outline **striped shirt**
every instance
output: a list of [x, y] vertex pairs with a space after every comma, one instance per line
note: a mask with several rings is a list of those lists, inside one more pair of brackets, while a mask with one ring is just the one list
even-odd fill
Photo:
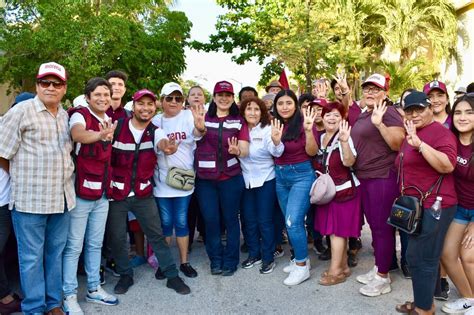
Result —
[[63, 213], [65, 209], [65, 200], [70, 211], [75, 205], [75, 194], [73, 182], [74, 165], [71, 157], [72, 143], [68, 126], [68, 114], [60, 105], [56, 117], [49, 112], [39, 98], [35, 98], [19, 103], [0, 118], [0, 157], [10, 160], [11, 194], [9, 208], [21, 212], [40, 214], [46, 214]]

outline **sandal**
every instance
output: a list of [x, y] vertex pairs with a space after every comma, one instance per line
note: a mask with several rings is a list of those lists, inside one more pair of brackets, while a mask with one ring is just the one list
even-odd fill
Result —
[[330, 286], [338, 284], [346, 281], [347, 278], [346, 277], [342, 272], [341, 274], [337, 275], [326, 274], [324, 277], [323, 275], [319, 281], [319, 284], [325, 286]]
[[416, 310], [415, 312], [415, 307], [414, 302], [407, 301], [403, 304], [399, 304], [395, 306], [397, 307], [395, 308], [397, 312], [407, 314], [417, 314]]
[[[345, 278], [349, 278], [351, 275], [352, 274], [350, 268], [345, 269], [347, 270], [342, 271], [341, 275], [344, 275]], [[325, 270], [321, 275], [321, 277], [326, 277], [328, 274], [328, 270]]]

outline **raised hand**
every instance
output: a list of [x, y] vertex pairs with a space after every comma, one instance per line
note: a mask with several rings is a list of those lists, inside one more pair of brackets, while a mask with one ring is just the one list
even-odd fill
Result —
[[113, 139], [114, 132], [117, 126], [117, 122], [116, 120], [113, 124], [110, 119], [109, 120], [105, 120], [99, 124], [99, 128], [100, 140], [103, 141], [112, 141]]
[[238, 141], [236, 137], [231, 137], [233, 138], [228, 138], [228, 144], [229, 148], [228, 149], [228, 153], [234, 155], [240, 155], [240, 150], [238, 145]]
[[311, 131], [313, 127], [313, 124], [317, 114], [315, 108], [313, 107], [309, 107], [305, 109], [303, 114], [304, 118], [303, 126], [305, 131]]
[[338, 138], [340, 142], [348, 142], [350, 135], [351, 130], [351, 126], [349, 124], [346, 120], [342, 120], [340, 123], [339, 128], [339, 136]]
[[407, 132], [407, 136], [406, 137], [408, 144], [418, 149], [419, 149], [420, 146], [422, 142], [416, 133], [416, 128], [411, 120], [406, 120], [404, 124]]
[[373, 109], [372, 111], [371, 120], [374, 126], [378, 127], [379, 126], [380, 126], [383, 120], [383, 117], [387, 110], [387, 106], [385, 100], [380, 100], [379, 102], [375, 104]]
[[333, 76], [333, 80], [334, 78], [341, 89], [341, 93], [344, 94], [345, 94], [350, 91], [349, 87], [347, 83], [347, 77], [345, 73], [341, 72], [340, 72], [335, 76]]
[[328, 93], [328, 87], [327, 83], [325, 79], [318, 79], [315, 85], [316, 93], [316, 98], [326, 98]]
[[177, 151], [179, 144], [180, 143], [177, 143], [175, 139], [170, 139], [172, 140], [166, 139], [162, 139], [160, 142], [160, 149], [165, 153], [163, 154], [169, 155], [173, 154]]
[[192, 113], [194, 120], [194, 125], [195, 127], [198, 131], [206, 129], [205, 128], [205, 110], [203, 105], [201, 104], [200, 104], [196, 106], [191, 106], [190, 109]]
[[283, 129], [284, 125], [277, 119], [273, 119], [271, 122], [271, 138], [275, 146], [280, 144], [283, 132]]

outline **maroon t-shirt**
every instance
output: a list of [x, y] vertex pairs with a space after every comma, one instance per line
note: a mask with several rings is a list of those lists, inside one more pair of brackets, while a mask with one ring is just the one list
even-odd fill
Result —
[[124, 119], [132, 115], [131, 114], [131, 113], [126, 110], [123, 106], [118, 107], [115, 111], [113, 109], [111, 105], [106, 112], [107, 116], [111, 118], [112, 120], [112, 122], [114, 122], [120, 119]]
[[[404, 183], [405, 187], [411, 186], [415, 186], [425, 194], [436, 182], [441, 174], [432, 168], [417, 148], [410, 146], [405, 138], [400, 152], [403, 152], [403, 163]], [[417, 130], [417, 134], [421, 141], [427, 144], [436, 150], [445, 153], [448, 157], [452, 165], [456, 166], [457, 150], [456, 138], [451, 132], [438, 122], [434, 122], [421, 129]], [[454, 177], [452, 173], [450, 174], [445, 174], [440, 186], [438, 194], [435, 193], [439, 186], [435, 186], [431, 194], [423, 204], [424, 208], [430, 208], [438, 195], [443, 198], [442, 203], [442, 208], [446, 208], [451, 207], [457, 204], [457, 196], [454, 185]], [[414, 189], [405, 189], [405, 195], [414, 196], [420, 198], [420, 194]], [[399, 167], [400, 154], [395, 161], [397, 167]], [[401, 187], [401, 178], [400, 180], [400, 189]]]
[[457, 192], [459, 205], [467, 209], [474, 210], [474, 161], [471, 161], [473, 155], [472, 145], [464, 145], [457, 139], [457, 162], [456, 167], [454, 173], [456, 192]]
[[[307, 161], [313, 158], [307, 154], [305, 148], [306, 142], [306, 138], [305, 133], [303, 127], [301, 127], [300, 136], [296, 140], [288, 141], [283, 142], [285, 147], [283, 154], [279, 157], [275, 159], [275, 165], [286, 165], [299, 163]], [[317, 144], [318, 142], [318, 137], [319, 133], [314, 124], [312, 131]], [[283, 134], [285, 134], [288, 127], [289, 126], [285, 125], [283, 130]]]
[[[357, 177], [362, 179], [379, 178], [388, 178], [390, 169], [394, 168], [394, 161], [397, 155], [397, 151], [392, 151], [376, 127], [371, 123], [371, 112], [362, 112], [359, 116], [351, 131], [351, 137], [353, 140], [357, 154], [356, 162], [354, 166]], [[388, 127], [396, 126], [403, 128], [403, 121], [401, 116], [394, 107], [389, 106], [383, 117], [383, 123]]]
[[354, 101], [353, 102], [349, 107], [348, 111], [348, 115], [347, 119], [349, 123], [350, 126], [354, 126], [354, 125], [358, 118], [361, 113], [361, 109], [358, 104]]

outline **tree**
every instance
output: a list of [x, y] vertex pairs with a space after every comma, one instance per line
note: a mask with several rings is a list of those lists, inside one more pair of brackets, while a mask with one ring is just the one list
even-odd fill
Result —
[[183, 12], [169, 11], [164, 1], [140, 0], [117, 1], [105, 0], [76, 1], [72, 0], [51, 1], [43, 0], [29, 0], [27, 1], [11, 1], [2, 9], [0, 20], [0, 51], [4, 51], [0, 58], [0, 83], [8, 82], [11, 89], [32, 90], [34, 83], [33, 79], [40, 64], [49, 61], [55, 61], [64, 65], [69, 74], [67, 98], [71, 99], [82, 93], [85, 82], [90, 78], [96, 76], [104, 76], [107, 71], [114, 69], [124, 70], [129, 76], [128, 95], [141, 88], [147, 88], [156, 91], [167, 81], [176, 80], [185, 69], [184, 48], [189, 37], [191, 24]]

